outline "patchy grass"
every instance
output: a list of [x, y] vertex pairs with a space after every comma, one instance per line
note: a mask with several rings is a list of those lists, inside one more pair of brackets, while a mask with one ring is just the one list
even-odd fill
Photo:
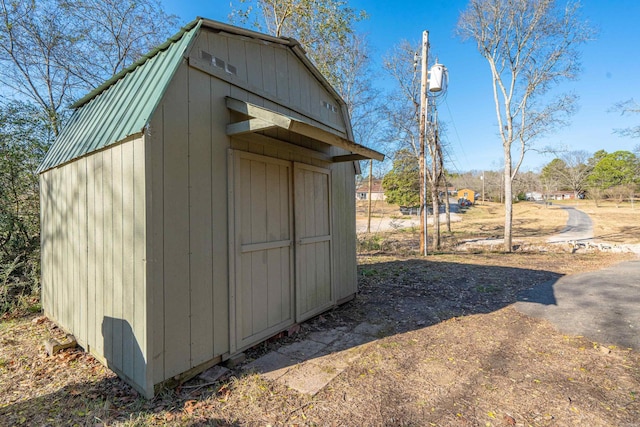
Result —
[[[46, 337], [63, 338], [65, 334], [47, 319], [33, 315], [3, 320], [0, 324], [0, 425], [198, 426], [203, 425], [347, 425], [370, 426], [390, 425], [449, 426], [632, 426], [640, 419], [640, 352], [563, 334], [547, 322], [525, 316], [512, 308], [521, 290], [557, 279], [564, 275], [595, 270], [636, 257], [632, 254], [576, 253], [561, 250], [463, 253], [452, 252], [422, 257], [414, 256], [418, 233], [398, 230], [361, 238], [358, 262], [359, 295], [352, 301], [301, 325], [299, 336], [267, 342], [247, 352], [249, 361], [283, 344], [306, 337], [311, 332], [367, 322], [385, 324], [377, 336], [347, 368], [315, 396], [304, 395], [256, 375], [237, 370], [214, 384], [196, 378], [147, 402], [91, 356], [75, 348], [51, 357], [45, 356], [41, 343]], [[566, 217], [563, 210], [527, 203], [517, 203], [514, 236], [535, 240], [534, 230], [552, 234], [563, 228]], [[452, 241], [467, 236], [500, 237], [503, 206], [489, 203], [467, 209], [462, 222], [454, 224]], [[604, 210], [599, 231], [624, 221], [609, 221]], [[619, 227], [638, 227], [636, 214], [629, 211], [631, 222]], [[625, 231], [614, 227], [607, 233], [624, 237]]]
[[[195, 379], [148, 402], [89, 355], [76, 348], [48, 358], [40, 347], [42, 338], [63, 337], [63, 333], [46, 319], [30, 316], [0, 323], [0, 425], [70, 425], [137, 426], [148, 425], [187, 426], [202, 425], [472, 425], [589, 426], [633, 425], [640, 417], [640, 354], [629, 349], [613, 347], [601, 352], [602, 344], [580, 337], [562, 335], [547, 322], [524, 316], [511, 307], [520, 290], [572, 273], [598, 269], [629, 258], [630, 254], [508, 253], [453, 254], [421, 258], [381, 254], [360, 256], [359, 278], [360, 292], [355, 300], [303, 324], [298, 340], [315, 331], [367, 322], [384, 322], [387, 326], [350, 366], [314, 397], [298, 393], [276, 382], [237, 370], [229, 377], [213, 384]], [[284, 343], [275, 341], [248, 352], [249, 360]]]
[[[566, 226], [567, 213], [557, 207], [525, 202], [513, 204], [513, 228], [512, 232], [515, 239], [527, 239], [538, 240], [543, 236], [553, 235], [561, 231]], [[502, 238], [504, 233], [504, 205], [496, 203], [486, 202], [482, 204], [478, 204], [464, 211], [463, 220], [451, 224], [453, 235], [458, 239], [487, 238]]]

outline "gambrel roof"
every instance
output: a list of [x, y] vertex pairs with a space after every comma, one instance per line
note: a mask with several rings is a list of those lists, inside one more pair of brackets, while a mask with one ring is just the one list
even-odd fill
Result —
[[[200, 30], [204, 28], [261, 40], [286, 46], [301, 60], [321, 85], [338, 100], [346, 116], [346, 104], [305, 55], [304, 51], [296, 40], [288, 38], [278, 38], [198, 17], [172, 37], [126, 69], [115, 75], [73, 105], [74, 113], [57, 138], [38, 169], [40, 173], [118, 142], [143, 133], [174, 75]], [[326, 132], [321, 129], [308, 135], [328, 144], [338, 146], [355, 153], [352, 160], [360, 158], [374, 158], [382, 161], [384, 155], [355, 143], [347, 116], [347, 138]], [[257, 120], [273, 117], [278, 127], [289, 118], [282, 115], [261, 113]], [[318, 128], [303, 121], [291, 119], [288, 123], [298, 129]]]

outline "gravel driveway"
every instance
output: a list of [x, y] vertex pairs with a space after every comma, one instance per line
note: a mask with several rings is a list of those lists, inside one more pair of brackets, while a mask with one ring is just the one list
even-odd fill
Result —
[[[371, 218], [371, 232], [389, 231], [402, 228], [409, 228], [414, 227], [418, 230], [420, 223], [420, 217], [412, 215], [408, 215], [400, 218], [376, 217]], [[367, 231], [368, 222], [368, 218], [358, 218], [356, 221], [356, 233], [362, 233]], [[462, 221], [460, 215], [452, 212], [450, 216], [452, 222]], [[444, 224], [446, 220], [446, 214], [440, 214], [440, 220], [441, 224]], [[433, 224], [433, 216], [429, 215], [428, 220], [428, 224]]]

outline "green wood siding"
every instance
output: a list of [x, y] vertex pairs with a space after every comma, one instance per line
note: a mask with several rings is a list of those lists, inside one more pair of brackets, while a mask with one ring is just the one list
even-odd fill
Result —
[[148, 189], [151, 193], [152, 205], [149, 219], [151, 228], [149, 244], [154, 257], [148, 268], [154, 309], [149, 329], [153, 335], [153, 382], [158, 383], [229, 352], [228, 285], [227, 190], [226, 151], [229, 143], [224, 130], [230, 114], [221, 100], [228, 95], [229, 87], [225, 84], [183, 64], [177, 72], [149, 126], [149, 155], [152, 170]]
[[73, 333], [80, 344], [99, 358], [108, 361], [108, 366], [134, 383], [141, 392], [148, 393], [148, 385], [144, 382], [146, 359], [146, 324], [145, 240], [146, 201], [143, 189], [145, 173], [143, 138], [139, 137], [41, 174], [41, 183], [43, 187], [42, 208], [45, 221], [42, 229], [43, 289], [43, 307], [48, 316]]

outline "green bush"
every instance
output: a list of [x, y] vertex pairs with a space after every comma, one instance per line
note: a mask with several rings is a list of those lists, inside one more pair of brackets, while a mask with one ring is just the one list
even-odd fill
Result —
[[42, 159], [51, 136], [35, 108], [23, 103], [0, 105], [0, 316], [14, 311], [22, 312], [38, 303], [40, 287], [39, 276], [40, 239], [39, 228], [39, 188], [36, 170]]

